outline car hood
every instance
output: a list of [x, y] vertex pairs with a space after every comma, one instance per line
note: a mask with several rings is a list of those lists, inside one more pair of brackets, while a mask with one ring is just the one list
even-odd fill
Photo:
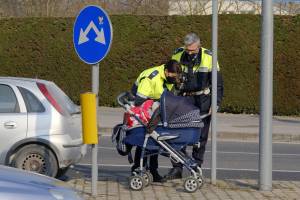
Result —
[[50, 200], [56, 199], [49, 195], [49, 191], [54, 190], [52, 191], [63, 190], [71, 190], [69, 186], [65, 183], [56, 179], [42, 175], [37, 174], [30, 172], [9, 167], [4, 166], [0, 166], [0, 193], [1, 199], [3, 198], [7, 200], [14, 199], [20, 199], [24, 200], [31, 199], [33, 200], [37, 199]]

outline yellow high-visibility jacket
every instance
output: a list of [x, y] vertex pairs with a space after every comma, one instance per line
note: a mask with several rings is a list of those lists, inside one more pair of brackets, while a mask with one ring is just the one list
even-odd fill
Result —
[[173, 87], [173, 84], [168, 84], [166, 81], [165, 73], [164, 71], [165, 65], [162, 65], [154, 67], [144, 70], [138, 77], [135, 83], [136, 88], [137, 86], [136, 95], [143, 98], [147, 98], [156, 100], [160, 99], [162, 93], [163, 93], [164, 89], [171, 91]]

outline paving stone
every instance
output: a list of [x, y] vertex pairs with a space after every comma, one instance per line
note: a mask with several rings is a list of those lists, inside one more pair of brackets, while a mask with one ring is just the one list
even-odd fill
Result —
[[286, 195], [283, 193], [281, 189], [273, 189], [272, 192], [274, 195], [275, 196], [280, 199], [286, 199]]
[[185, 192], [182, 186], [182, 180], [171, 181], [164, 184], [157, 184], [155, 183], [145, 188], [141, 191], [134, 191], [130, 190], [126, 181], [112, 178], [110, 177], [101, 177], [97, 184], [97, 197], [91, 197], [91, 183], [89, 179], [76, 179], [68, 181], [71, 186], [86, 200], [145, 200], [196, 200], [200, 199], [207, 200], [248, 200], [252, 199], [265, 200], [271, 199], [286, 200], [284, 199], [294, 200], [299, 199], [300, 193], [300, 182], [296, 181], [273, 181], [273, 191], [258, 191], [257, 180], [219, 180], [216, 185], [212, 185], [208, 182], [200, 189], [193, 193], [189, 193]]
[[131, 199], [134, 200], [143, 200], [144, 199], [143, 195], [141, 191], [131, 191]]
[[248, 200], [256, 199], [256, 198], [252, 196], [254, 195], [250, 195], [252, 194], [247, 191], [241, 190], [243, 191], [239, 191], [239, 193], [242, 197], [243, 199]]
[[229, 196], [230, 198], [234, 200], [241, 199], [242, 199], [242, 196], [236, 191], [238, 190], [226, 189], [225, 191]]

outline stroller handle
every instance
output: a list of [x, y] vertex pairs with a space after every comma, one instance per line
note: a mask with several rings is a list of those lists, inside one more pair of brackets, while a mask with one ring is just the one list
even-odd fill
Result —
[[120, 106], [121, 106], [132, 116], [141, 124], [145, 126], [147, 125], [137, 116], [136, 116], [134, 112], [130, 110], [132, 107], [132, 101], [134, 97], [133, 97], [131, 93], [127, 92], [124, 92], [120, 94], [117, 97], [117, 101]]
[[134, 97], [128, 92], [124, 92], [122, 93], [117, 96], [117, 100], [118, 104], [124, 108], [126, 110], [130, 109], [132, 106], [132, 101]]
[[210, 113], [206, 113], [208, 114], [201, 115], [200, 118], [203, 119], [211, 115]]
[[127, 96], [127, 92], [123, 92], [117, 96], [117, 101], [120, 106], [125, 107], [125, 104], [128, 104], [127, 100], [126, 102], [125, 96]]

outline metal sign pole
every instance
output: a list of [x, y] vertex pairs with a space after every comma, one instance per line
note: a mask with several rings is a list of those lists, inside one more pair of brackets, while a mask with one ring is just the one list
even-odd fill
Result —
[[211, 166], [211, 182], [212, 184], [216, 184], [216, 170], [217, 150], [217, 139], [216, 124], [217, 118], [216, 120], [217, 106], [217, 51], [218, 45], [217, 47], [218, 35], [218, 0], [213, 0], [212, 9], [212, 14], [213, 12], [212, 19], [212, 46], [213, 54], [212, 59], [213, 57], [212, 66], [213, 66], [212, 71], [212, 106], [211, 104], [212, 110], [212, 114], [211, 131], [212, 135], [211, 136], [212, 149]]
[[[98, 151], [97, 144], [92, 144], [92, 196], [97, 196], [97, 190], [98, 174], [98, 170], [97, 155]], [[92, 91], [95, 95], [96, 93], [96, 102], [97, 120], [98, 118], [98, 108], [99, 84], [99, 64], [97, 64], [92, 66]]]
[[259, 150], [259, 186], [260, 190], [272, 190], [272, 121], [273, 99], [273, 6], [272, 0], [262, 0], [262, 27], [261, 42], [262, 46], [261, 53], [261, 70], [260, 79], [261, 83], [260, 90], [260, 109]]
[[[73, 41], [75, 50], [80, 59], [84, 62], [92, 66], [92, 91], [96, 96], [96, 109], [95, 114], [97, 118], [98, 113], [99, 79], [99, 62], [106, 57], [110, 49], [112, 41], [113, 33], [112, 25], [108, 15], [101, 7], [93, 5], [89, 5], [82, 9], [76, 19], [74, 24], [73, 31]], [[92, 195], [95, 196], [97, 195], [98, 167], [97, 158], [97, 151], [98, 137], [88, 144], [92, 144]], [[95, 131], [98, 135], [98, 130]], [[88, 34], [92, 32], [95, 34]], [[95, 122], [97, 127], [97, 120]]]

